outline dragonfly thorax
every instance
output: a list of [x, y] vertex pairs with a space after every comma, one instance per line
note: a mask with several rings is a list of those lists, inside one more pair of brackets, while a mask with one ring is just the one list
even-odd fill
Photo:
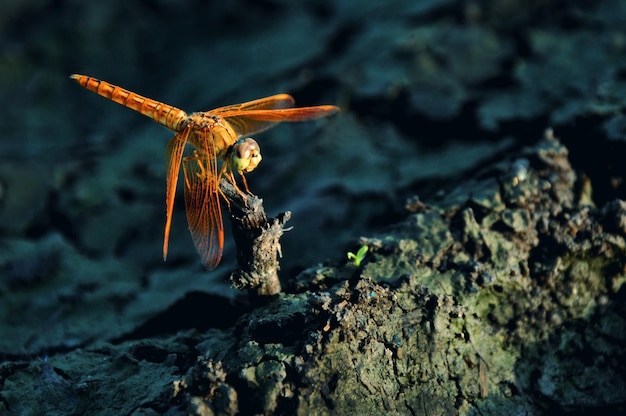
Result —
[[226, 128], [223, 118], [209, 112], [197, 112], [191, 114], [188, 118], [187, 125], [194, 129], [212, 128], [218, 126]]
[[194, 113], [189, 116], [186, 125], [183, 126], [184, 129], [189, 129], [191, 133], [188, 140], [198, 149], [207, 149], [212, 147], [215, 155], [221, 156], [234, 144], [238, 136], [227, 121], [222, 117], [208, 112], [203, 113]]

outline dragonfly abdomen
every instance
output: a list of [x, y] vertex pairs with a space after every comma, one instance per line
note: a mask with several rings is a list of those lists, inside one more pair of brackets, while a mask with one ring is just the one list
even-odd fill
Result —
[[74, 74], [70, 76], [81, 86], [97, 94], [136, 111], [175, 131], [179, 131], [184, 127], [184, 123], [189, 116], [182, 110], [158, 101], [145, 97], [104, 81], [83, 75]]

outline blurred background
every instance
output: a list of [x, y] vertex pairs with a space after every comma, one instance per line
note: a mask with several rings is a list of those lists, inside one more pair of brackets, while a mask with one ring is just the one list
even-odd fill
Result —
[[6, 0], [0, 9], [0, 304], [11, 335], [0, 342], [0, 353], [30, 352], [83, 345], [91, 340], [117, 338], [195, 293], [203, 293], [214, 302], [203, 311], [204, 325], [226, 325], [220, 315], [239, 294], [227, 286], [226, 277], [235, 265], [234, 245], [228, 232], [222, 265], [210, 273], [203, 269], [187, 231], [182, 191], [177, 194], [168, 261], [162, 262], [161, 252], [165, 210], [165, 145], [174, 134], [145, 117], [84, 90], [67, 77], [73, 73], [86, 74], [193, 113], [284, 92], [294, 95], [298, 106], [334, 104], [343, 108], [340, 115], [318, 121], [280, 125], [255, 137], [262, 147], [263, 163], [247, 177], [251, 190], [263, 199], [268, 216], [292, 210], [291, 230], [283, 238], [282, 280], [286, 281], [303, 269], [319, 263], [343, 264], [360, 237], [379, 235], [406, 215], [405, 201], [416, 195], [427, 202], [484, 166], [540, 139], [548, 127], [565, 142], [582, 187], [591, 185], [596, 205], [625, 196], [626, 66], [626, 3], [620, 0], [586, 1], [529, 0], [453, 1], [240, 0], [223, 2], [148, 0], [130, 2], [36, 1]]

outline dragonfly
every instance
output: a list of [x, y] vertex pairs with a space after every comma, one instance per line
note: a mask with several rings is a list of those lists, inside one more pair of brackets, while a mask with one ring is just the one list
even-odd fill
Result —
[[[332, 105], [325, 105], [294, 108], [295, 102], [291, 95], [279, 94], [239, 104], [230, 105], [203, 112], [187, 113], [180, 109], [140, 95], [115, 85], [84, 75], [74, 74], [69, 77], [88, 90], [138, 112], [175, 132], [175, 136], [169, 140], [166, 149], [167, 168], [166, 181], [166, 218], [163, 247], [163, 260], [167, 259], [170, 231], [179, 173], [182, 163], [184, 175], [184, 196], [187, 219], [193, 242], [202, 262], [207, 269], [213, 270], [221, 260], [224, 243], [224, 232], [220, 201], [220, 195], [225, 198], [219, 187], [220, 178], [226, 176], [238, 192], [243, 193], [236, 183], [233, 172], [238, 172], [241, 176], [245, 191], [249, 192], [244, 174], [253, 171], [262, 159], [258, 143], [248, 136], [264, 131], [281, 122], [300, 122], [328, 116], [339, 112], [339, 107]], [[195, 149], [191, 155], [184, 157], [184, 150], [188, 142]]]

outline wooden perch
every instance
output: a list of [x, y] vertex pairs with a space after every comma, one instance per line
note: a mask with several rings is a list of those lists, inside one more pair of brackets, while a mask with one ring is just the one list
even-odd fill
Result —
[[291, 217], [291, 212], [280, 213], [276, 218], [267, 218], [260, 198], [252, 194], [243, 195], [235, 189], [228, 179], [222, 178], [220, 182], [221, 189], [228, 200], [233, 235], [237, 250], [238, 269], [233, 272], [229, 278], [232, 286], [239, 289], [255, 289], [257, 294], [266, 296], [278, 294], [281, 290], [280, 282], [278, 277], [279, 263], [278, 259], [281, 254], [280, 238], [285, 230], [284, 225]]

